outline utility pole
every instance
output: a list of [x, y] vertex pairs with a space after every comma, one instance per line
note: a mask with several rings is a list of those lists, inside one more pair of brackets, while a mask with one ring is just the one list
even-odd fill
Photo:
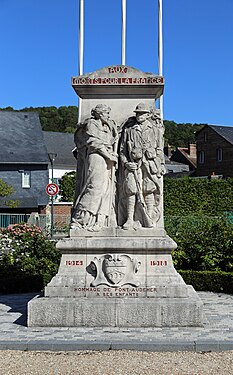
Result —
[[[163, 14], [162, 13], [162, 0], [158, 0], [158, 74], [162, 76], [163, 74], [163, 37], [162, 18]], [[163, 95], [161, 95], [159, 99], [159, 106], [161, 118], [163, 121]]]
[[[78, 75], [83, 75], [84, 52], [84, 0], [79, 0], [79, 65], [78, 70], [79, 68]], [[79, 100], [78, 119], [78, 123], [82, 122], [81, 121], [82, 100], [79, 96]]]
[[126, 61], [126, 0], [122, 0], [122, 46], [121, 61], [121, 65], [125, 65]]
[[[51, 199], [51, 238], [53, 241], [54, 233], [54, 197], [52, 194]], [[53, 184], [53, 178], [54, 178], [53, 174], [54, 170], [54, 162], [57, 155], [56, 153], [49, 153], [48, 155], [50, 160], [51, 166], [51, 181]]]

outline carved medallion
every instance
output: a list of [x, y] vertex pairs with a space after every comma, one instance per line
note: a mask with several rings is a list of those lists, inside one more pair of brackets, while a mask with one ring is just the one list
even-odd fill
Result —
[[96, 256], [93, 261], [89, 264], [94, 274], [95, 280], [90, 284], [93, 286], [97, 286], [102, 284], [114, 287], [117, 287], [129, 284], [133, 286], [137, 286], [140, 284], [136, 277], [136, 274], [140, 266], [140, 263], [137, 259], [126, 254], [106, 254], [98, 258]]

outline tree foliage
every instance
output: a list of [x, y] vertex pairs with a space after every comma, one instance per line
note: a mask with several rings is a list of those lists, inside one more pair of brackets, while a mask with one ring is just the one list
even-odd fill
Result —
[[29, 108], [25, 108], [19, 111], [38, 112], [40, 118], [42, 129], [46, 131], [69, 132], [74, 132], [76, 128], [78, 113], [78, 108], [74, 106], [62, 106], [58, 108], [54, 106], [50, 107], [39, 107], [35, 108], [31, 107]]
[[164, 139], [165, 137], [165, 145], [169, 145], [174, 147], [188, 147], [189, 143], [195, 143], [195, 132], [201, 129], [205, 124], [201, 124], [181, 123], [177, 123], [173, 121], [164, 120], [165, 132]]
[[7, 199], [3, 199], [8, 197], [15, 192], [15, 191], [12, 186], [8, 184], [2, 180], [0, 178], [0, 200], [2, 205], [6, 204], [5, 205], [10, 208], [14, 208], [18, 207], [19, 203], [19, 201], [17, 200]]
[[72, 202], [74, 197], [75, 185], [76, 176], [76, 172], [66, 172], [62, 177], [59, 183], [59, 189], [61, 197], [61, 201], [66, 202]]
[[6, 197], [11, 194], [14, 192], [12, 191], [14, 191], [12, 186], [7, 184], [7, 183], [0, 179], [0, 197]]

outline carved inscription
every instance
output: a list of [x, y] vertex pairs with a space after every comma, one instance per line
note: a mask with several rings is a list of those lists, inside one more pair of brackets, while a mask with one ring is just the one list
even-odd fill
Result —
[[112, 67], [108, 67], [108, 72], [111, 73], [123, 73], [123, 74], [127, 73], [128, 69], [127, 67], [123, 66], [110, 66]]
[[153, 287], [119, 287], [115, 288], [109, 287], [78, 287], [74, 288], [74, 290], [77, 294], [82, 293], [86, 293], [90, 295], [92, 295], [96, 297], [100, 296], [107, 297], [140, 297], [144, 296], [148, 293], [152, 293], [155, 295], [157, 292], [157, 288]]
[[134, 77], [136, 78], [130, 77], [100, 77], [96, 78], [82, 77], [73, 77], [72, 80], [72, 84], [75, 85], [145, 85], [143, 84], [148, 85], [163, 84], [163, 77]]
[[151, 260], [150, 262], [150, 266], [167, 266], [167, 261], [165, 260]]
[[66, 266], [83, 266], [83, 261], [81, 260], [67, 260], [65, 263]]
[[140, 287], [136, 288], [117, 288], [114, 290], [111, 288], [104, 288], [103, 295], [103, 296], [108, 297], [138, 297], [141, 293], [152, 292], [150, 293], [154, 293], [158, 290], [157, 289], [153, 287], [149, 288], [145, 287]]

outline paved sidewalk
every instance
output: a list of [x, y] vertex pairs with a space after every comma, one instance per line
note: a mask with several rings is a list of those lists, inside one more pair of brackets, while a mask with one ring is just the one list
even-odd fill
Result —
[[143, 328], [122, 329], [110, 327], [111, 328], [71, 328], [67, 327], [57, 328], [29, 328], [26, 326], [27, 312], [27, 303], [37, 294], [0, 295], [0, 350], [6, 349], [50, 351], [96, 350], [116, 350], [120, 349], [150, 351], [218, 351], [233, 350], [233, 295], [205, 292], [198, 293], [204, 304], [205, 320], [204, 327]]

